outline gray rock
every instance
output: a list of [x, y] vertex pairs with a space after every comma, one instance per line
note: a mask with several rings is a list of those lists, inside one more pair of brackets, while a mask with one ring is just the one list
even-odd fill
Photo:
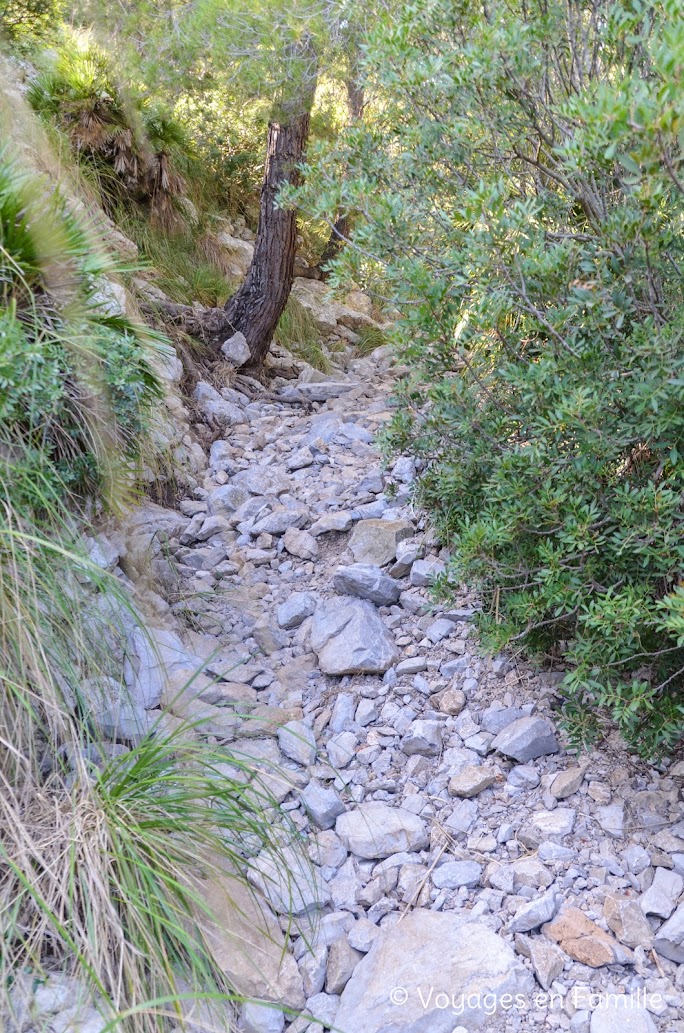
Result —
[[575, 809], [559, 807], [549, 811], [540, 811], [532, 815], [531, 822], [544, 836], [564, 836], [570, 834], [574, 826], [576, 814]]
[[305, 592], [294, 592], [277, 608], [277, 621], [280, 627], [289, 630], [299, 627], [305, 619], [313, 614], [316, 606], [316, 599], [312, 594]]
[[362, 953], [352, 948], [346, 937], [341, 937], [330, 946], [328, 957], [328, 967], [326, 977], [325, 989], [327, 994], [340, 994], [350, 979], [357, 965], [363, 957]]
[[355, 718], [355, 713], [357, 705], [356, 697], [350, 693], [339, 692], [336, 696], [330, 720], [329, 727], [330, 731], [334, 733], [348, 730], [353, 726]]
[[395, 558], [398, 543], [404, 539], [412, 537], [415, 532], [413, 525], [406, 521], [400, 521], [376, 519], [369, 519], [358, 522], [348, 543], [356, 562], [374, 565], [381, 567], [385, 566]]
[[193, 392], [193, 398], [208, 422], [217, 426], [223, 430], [248, 421], [248, 417], [243, 409], [234, 403], [223, 399], [217, 390], [207, 383], [200, 381]]
[[[383, 930], [371, 950], [357, 966], [343, 993], [336, 1019], [336, 1027], [345, 1033], [450, 1033], [459, 1025], [469, 1029], [482, 1026], [487, 1019], [483, 1005], [486, 994], [500, 1000], [504, 994], [529, 994], [534, 986], [533, 976], [524, 969], [509, 945], [491, 931], [476, 923], [464, 924], [453, 914], [414, 910], [395, 926]], [[459, 1010], [444, 1006], [440, 993], [446, 993], [447, 1003], [453, 998]], [[396, 987], [405, 989], [406, 997], [391, 996]]]
[[331, 675], [384, 673], [395, 663], [398, 655], [394, 639], [370, 602], [349, 597], [326, 600], [319, 604], [314, 614], [311, 632], [311, 647], [316, 652], [322, 672]]
[[434, 583], [437, 578], [442, 576], [446, 571], [446, 566], [444, 562], [434, 557], [418, 560], [413, 563], [409, 577], [410, 584], [415, 587], [429, 587]]
[[286, 461], [286, 468], [291, 471], [294, 471], [310, 467], [314, 461], [314, 457], [308, 446], [304, 446], [291, 454]]
[[220, 350], [223, 356], [233, 365], [238, 368], [245, 364], [249, 361], [251, 356], [249, 347], [246, 338], [242, 333], [238, 331], [223, 343]]
[[279, 396], [284, 401], [291, 401], [324, 402], [330, 399], [339, 397], [343, 394], [351, 390], [354, 385], [352, 382], [321, 382], [319, 383], [299, 383], [296, 388], [290, 387], [281, 389]]
[[334, 1029], [336, 1025], [336, 1016], [338, 1011], [340, 1000], [339, 996], [320, 992], [307, 1000], [307, 1012], [319, 1022], [307, 1026], [307, 1033], [323, 1033], [323, 1029]]
[[496, 736], [498, 734], [515, 721], [525, 716], [523, 711], [519, 708], [492, 705], [483, 712], [481, 716], [481, 725], [482, 729]]
[[301, 529], [309, 521], [309, 511], [304, 507], [295, 507], [277, 506], [271, 512], [254, 523], [250, 532], [255, 536], [262, 533], [281, 535], [291, 528]]
[[566, 956], [558, 947], [541, 939], [530, 942], [530, 959], [536, 979], [544, 990], [548, 990], [553, 982], [563, 972]]
[[654, 942], [654, 948], [656, 952], [680, 965], [684, 963], [684, 904], [680, 904], [672, 915], [660, 928], [656, 934]]
[[311, 727], [302, 721], [297, 720], [286, 723], [278, 729], [277, 736], [279, 747], [284, 755], [302, 766], [307, 767], [314, 763], [317, 752], [315, 736]]
[[554, 729], [550, 722], [545, 719], [538, 717], [529, 716], [518, 719], [506, 727], [497, 735], [492, 744], [493, 749], [523, 764], [540, 757], [558, 752], [559, 747], [555, 737]]
[[319, 548], [316, 539], [306, 531], [290, 527], [285, 532], [283, 538], [283, 543], [287, 552], [296, 557], [305, 560], [312, 560], [317, 558], [319, 554]]
[[633, 948], [640, 946], [648, 949], [652, 946], [653, 936], [650, 924], [642, 911], [638, 901], [628, 898], [615, 895], [608, 895], [604, 903], [604, 917], [608, 926], [622, 943]]
[[425, 657], [410, 657], [400, 661], [397, 665], [396, 670], [397, 675], [406, 674], [413, 674], [422, 672], [427, 669], [427, 661]]
[[530, 903], [520, 906], [508, 926], [509, 933], [525, 933], [533, 930], [552, 919], [557, 912], [560, 905], [560, 896], [552, 892], [548, 892], [532, 900]]
[[466, 798], [470, 798], [477, 795], [496, 781], [497, 773], [496, 769], [489, 767], [481, 767], [474, 765], [467, 765], [450, 779], [448, 790], [450, 795]]
[[552, 794], [556, 799], [563, 800], [577, 792], [582, 784], [585, 772], [584, 768], [575, 767], [558, 773], [555, 777], [551, 785], [550, 790]]
[[639, 901], [641, 909], [645, 915], [651, 914], [668, 919], [674, 910], [684, 887], [684, 879], [675, 872], [661, 867], [656, 867], [652, 884], [642, 896]]
[[596, 816], [599, 823], [604, 830], [610, 835], [616, 838], [621, 838], [624, 834], [624, 824], [625, 820], [624, 809], [624, 805], [620, 803], [597, 808]]
[[440, 618], [434, 622], [427, 628], [425, 633], [427, 638], [434, 644], [436, 644], [453, 634], [454, 628], [454, 623], [445, 618]]
[[334, 532], [345, 532], [351, 529], [353, 522], [351, 514], [345, 511], [339, 511], [323, 514], [309, 529], [312, 536], [317, 537], [323, 534]]
[[326, 905], [330, 899], [330, 894], [321, 877], [317, 868], [309, 863], [300, 849], [293, 847], [287, 847], [277, 853], [270, 851], [261, 853], [247, 870], [248, 880], [263, 893], [276, 912], [283, 914], [299, 915], [315, 911]]
[[521, 765], [513, 768], [510, 772], [508, 778], [508, 782], [515, 787], [527, 789], [534, 789], [540, 784], [540, 777], [538, 772], [535, 768], [525, 765]]
[[413, 721], [401, 741], [401, 749], [407, 756], [418, 755], [432, 757], [439, 756], [442, 746], [443, 724], [437, 721], [419, 719]]
[[104, 738], [114, 740], [121, 740], [134, 745], [139, 744], [152, 733], [158, 714], [153, 715], [135, 704], [120, 703], [113, 706], [107, 706], [90, 715], [99, 732]]
[[619, 1001], [608, 1001], [599, 1005], [591, 1014], [590, 1033], [657, 1033], [657, 1028], [648, 1011], [634, 1004], [630, 1005], [629, 997], [627, 995], [623, 1004]]
[[358, 743], [357, 737], [352, 731], [348, 730], [337, 734], [330, 739], [326, 746], [327, 753], [330, 764], [336, 769], [342, 769], [348, 765], [354, 757]]
[[345, 806], [337, 793], [334, 789], [321, 786], [311, 782], [302, 792], [300, 796], [303, 806], [314, 824], [319, 828], [325, 830], [331, 829], [335, 824], [336, 819], [345, 811]]
[[285, 1017], [277, 1005], [270, 1005], [249, 1001], [243, 1004], [240, 1010], [240, 1022], [239, 1027], [242, 1033], [282, 1033], [285, 1023]]
[[538, 846], [537, 855], [541, 861], [568, 861], [573, 860], [576, 856], [576, 850], [558, 844], [551, 841], [544, 841]]
[[450, 816], [446, 819], [445, 824], [446, 828], [453, 833], [460, 833], [464, 834], [470, 831], [477, 819], [478, 811], [476, 800], [464, 799], [455, 807]]
[[482, 875], [482, 866], [473, 861], [449, 861], [436, 868], [432, 875], [432, 880], [435, 887], [439, 889], [456, 889], [462, 887], [473, 887], [480, 884]]
[[336, 824], [336, 832], [347, 849], [358, 857], [369, 859], [385, 858], [402, 851], [416, 851], [424, 849], [429, 845], [429, 837], [423, 821], [417, 816], [403, 808], [389, 806], [381, 802], [371, 802], [362, 804], [354, 811], [347, 812], [338, 818]]
[[343, 595], [349, 595], [368, 600], [378, 606], [388, 606], [398, 601], [400, 593], [400, 586], [397, 582], [382, 571], [380, 567], [363, 563], [356, 563], [352, 565], [338, 567], [333, 577], [333, 585], [336, 591]]
[[298, 963], [306, 996], [309, 997], [321, 991], [325, 984], [328, 951], [326, 945], [321, 943], [306, 943], [304, 954]]
[[380, 934], [380, 930], [377, 925], [365, 918], [360, 918], [350, 927], [347, 937], [350, 945], [356, 950], [366, 954], [369, 951]]
[[645, 870], [650, 864], [650, 857], [647, 851], [641, 846], [637, 844], [629, 844], [621, 854], [628, 871], [634, 874], [638, 874]]

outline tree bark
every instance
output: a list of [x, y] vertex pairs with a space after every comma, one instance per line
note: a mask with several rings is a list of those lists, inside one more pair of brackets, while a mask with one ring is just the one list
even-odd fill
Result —
[[296, 210], [276, 208], [275, 203], [279, 191], [285, 183], [298, 185], [299, 177], [297, 166], [302, 159], [309, 132], [311, 102], [298, 113], [287, 120], [270, 122], [264, 177], [260, 201], [260, 212], [254, 254], [246, 279], [235, 294], [225, 304], [229, 333], [243, 332], [251, 353], [250, 365], [260, 366], [268, 352], [275, 329], [287, 303], [293, 282], [297, 231]]

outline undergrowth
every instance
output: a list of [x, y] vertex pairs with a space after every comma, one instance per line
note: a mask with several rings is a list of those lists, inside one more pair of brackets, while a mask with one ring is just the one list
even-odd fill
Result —
[[227, 1029], [232, 1020], [234, 996], [212, 954], [207, 933], [213, 919], [203, 902], [205, 879], [220, 880], [230, 890], [260, 850], [270, 850], [283, 871], [273, 827], [273, 798], [233, 752], [198, 740], [195, 728], [183, 722], [170, 734], [163, 722], [130, 737], [126, 746], [107, 743], [99, 725], [101, 707], [118, 703], [126, 710], [120, 643], [142, 621], [118, 579], [87, 559], [83, 537], [86, 515], [121, 505], [133, 486], [152, 408], [161, 393], [148, 360], [149, 348], [164, 346], [148, 332], [104, 310], [100, 301], [104, 279], [117, 273], [55, 190], [1, 153], [0, 158], [0, 761], [0, 1026], [25, 1014], [33, 989], [54, 972], [76, 976], [88, 990], [101, 1014], [129, 1033], [150, 1033], [183, 1023], [184, 997], [213, 1002], [217, 1028]]

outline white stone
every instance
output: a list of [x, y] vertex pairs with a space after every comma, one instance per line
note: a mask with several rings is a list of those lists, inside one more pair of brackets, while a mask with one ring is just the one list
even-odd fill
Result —
[[249, 362], [251, 355], [248, 343], [244, 335], [238, 331], [223, 343], [220, 350], [223, 356], [233, 365], [237, 368]]

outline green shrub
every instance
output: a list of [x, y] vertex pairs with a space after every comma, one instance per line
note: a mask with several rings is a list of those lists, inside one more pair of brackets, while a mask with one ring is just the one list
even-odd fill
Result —
[[4, 0], [0, 9], [0, 38], [4, 35], [13, 47], [21, 49], [27, 48], [46, 37], [54, 30], [63, 9], [63, 0]]
[[579, 740], [595, 738], [607, 714], [632, 744], [646, 756], [674, 745], [684, 730], [683, 488], [684, 484], [684, 304], [682, 298], [684, 191], [682, 80], [684, 33], [680, 4], [668, 0], [489, 4], [433, 2], [411, 5], [381, 27], [367, 49], [367, 73], [382, 102], [366, 125], [353, 128], [342, 147], [320, 154], [301, 199], [310, 212], [344, 208], [365, 213], [355, 233], [358, 250], [342, 257], [337, 278], [348, 270], [358, 283], [375, 276], [389, 282], [403, 312], [404, 359], [411, 368], [391, 438], [393, 446], [420, 455], [426, 469], [418, 490], [453, 554], [449, 578], [479, 587], [483, 603], [482, 629], [491, 648], [513, 647], [563, 664], [570, 730]]
[[179, 201], [185, 190], [185, 182], [177, 167], [188, 159], [189, 141], [181, 126], [160, 101], [151, 100], [133, 87], [125, 88], [119, 80], [113, 58], [86, 32], [69, 30], [63, 27], [55, 50], [46, 52], [41, 56], [39, 73], [29, 86], [28, 101], [38, 114], [65, 134], [76, 156], [95, 177], [104, 206], [111, 213], [122, 200], [143, 205], [154, 222], [169, 230], [183, 221]]

